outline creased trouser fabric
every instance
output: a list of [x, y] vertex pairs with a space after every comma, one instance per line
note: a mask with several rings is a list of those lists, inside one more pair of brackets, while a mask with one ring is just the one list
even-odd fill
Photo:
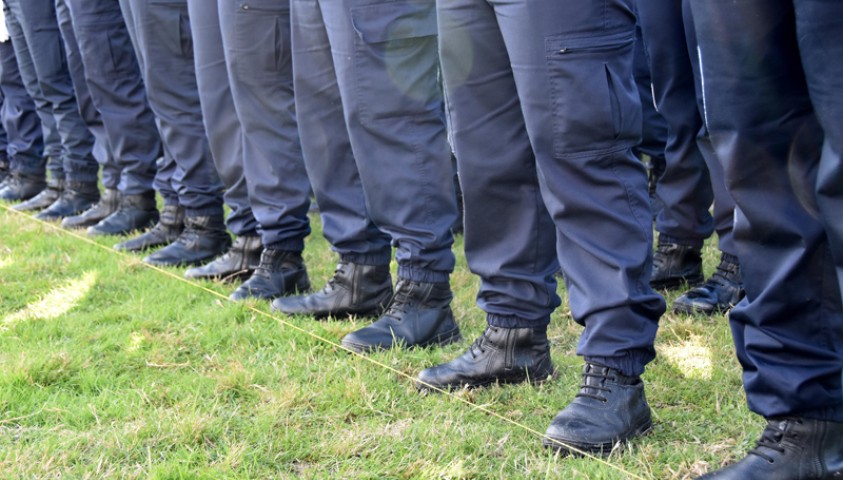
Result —
[[658, 319], [666, 307], [663, 299], [648, 287], [652, 256], [652, 233], [645, 167], [630, 152], [641, 136], [641, 106], [631, 70], [635, 19], [630, 1], [548, 0], [493, 1], [479, 0], [442, 0], [438, 2], [442, 67], [465, 204], [465, 250], [470, 269], [482, 279], [477, 305], [487, 312], [490, 324], [505, 327], [546, 326], [554, 309], [560, 304], [553, 275], [560, 264], [565, 276], [573, 318], [585, 326], [577, 353], [631, 375], [640, 373], [655, 354], [653, 345]]
[[737, 206], [734, 236], [746, 287], [747, 298], [732, 310], [730, 317], [738, 357], [744, 369], [743, 379], [750, 409], [766, 417], [794, 415], [843, 422], [843, 310], [841, 302], [843, 187], [843, 61], [843, 3], [823, 0], [800, 0], [776, 2], [757, 0], [692, 0], [702, 63], [706, 122], [726, 175], [727, 183]]
[[395, 246], [400, 277], [417, 281], [446, 282], [454, 266], [450, 228], [456, 217], [456, 204], [439, 82], [434, 1], [326, 0], [291, 0], [294, 83], [302, 147], [310, 180], [323, 218], [324, 234], [343, 258], [361, 263], [380, 264], [389, 263], [389, 240]]

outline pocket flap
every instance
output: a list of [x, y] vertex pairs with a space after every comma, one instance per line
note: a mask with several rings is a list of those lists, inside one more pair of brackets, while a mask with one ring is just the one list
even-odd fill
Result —
[[397, 40], [437, 35], [437, 26], [435, 5], [433, 1], [406, 0], [351, 8], [351, 17], [353, 28], [365, 43], [379, 43]]

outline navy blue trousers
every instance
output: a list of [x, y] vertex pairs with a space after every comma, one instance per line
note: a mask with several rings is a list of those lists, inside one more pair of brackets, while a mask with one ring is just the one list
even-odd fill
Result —
[[664, 118], [656, 109], [653, 98], [652, 83], [648, 58], [642, 32], [639, 23], [636, 27], [636, 37], [634, 50], [633, 71], [642, 106], [642, 115], [643, 123], [641, 143], [633, 150], [638, 155], [643, 154], [651, 157], [652, 164], [664, 163], [665, 152], [667, 137], [667, 124]]
[[92, 155], [99, 164], [101, 178], [104, 188], [116, 189], [119, 182], [120, 170], [114, 159], [106, 134], [104, 124], [99, 112], [95, 107], [85, 77], [85, 69], [73, 27], [69, 6], [66, 0], [55, 0], [57, 21], [64, 45], [67, 64], [81, 119], [84, 125], [94, 137], [94, 143], [92, 150]]
[[255, 235], [258, 228], [249, 200], [243, 164], [243, 131], [236, 112], [226, 67], [226, 60], [220, 28], [217, 0], [187, 0], [193, 39], [197, 86], [203, 115], [203, 120], [216, 170], [225, 186], [224, 203], [230, 207], [230, 213], [226, 220], [227, 227], [236, 235]]
[[743, 379], [750, 409], [766, 417], [793, 415], [843, 422], [843, 308], [840, 303], [843, 267], [843, 95], [843, 2], [822, 0], [799, 0], [776, 2], [757, 0], [692, 0], [692, 6], [702, 60], [706, 120], [712, 141], [725, 170], [726, 182], [737, 206], [734, 236], [746, 288], [747, 298], [731, 311], [730, 319], [738, 357], [744, 369]]
[[[734, 202], [725, 187], [722, 169], [715, 155], [702, 119], [702, 104], [699, 76], [696, 39], [688, 0], [643, 0], [638, 2], [639, 19], [650, 63], [652, 84], [658, 110], [668, 123], [668, 135], [665, 153], [666, 169], [656, 185], [656, 199], [660, 209], [656, 217], [656, 231], [678, 243], [699, 246], [716, 230], [718, 234], [720, 250], [730, 254], [736, 254], [732, 236]], [[709, 212], [714, 201], [713, 215]]]
[[34, 61], [21, 22], [12, 9], [9, 2], [4, 2], [4, 9], [6, 24], [14, 50], [20, 76], [27, 93], [33, 101], [41, 124], [44, 147], [44, 154], [46, 158], [41, 164], [46, 165], [46, 169], [52, 178], [63, 179], [64, 175], [61, 140], [51, 105], [44, 96], [36, 73]]
[[44, 176], [45, 160], [43, 155], [44, 143], [40, 121], [36, 112], [34, 103], [27, 93], [19, 72], [14, 50], [10, 41], [0, 43], [0, 90], [3, 96], [3, 105], [0, 111], [0, 121], [7, 136], [6, 152], [9, 163], [10, 171], [15, 171], [32, 176]]
[[156, 117], [164, 152], [154, 184], [166, 203], [178, 203], [185, 207], [187, 216], [221, 215], [224, 188], [214, 165], [204, 128], [196, 79], [192, 36], [186, 0], [120, 0], [120, 5], [136, 51], [150, 106]]
[[[7, 20], [18, 60], [21, 73], [28, 88], [32, 83], [33, 74], [40, 89], [30, 91], [31, 96], [50, 113], [60, 139], [63, 176], [67, 180], [85, 182], [97, 181], [99, 167], [93, 155], [95, 138], [85, 124], [81, 116], [58, 23], [55, 0], [11, 0], [6, 3], [12, 22]], [[24, 41], [26, 46], [18, 47]], [[32, 62], [22, 60], [28, 57]], [[39, 95], [44, 101], [39, 102]], [[49, 152], [51, 156], [57, 152]]]
[[308, 215], [311, 189], [303, 158], [298, 128], [293, 87], [291, 39], [290, 0], [252, 0], [245, 2], [230, 0], [218, 0], [219, 18], [230, 85], [236, 111], [243, 133], [243, 167], [247, 182], [248, 196], [252, 211], [260, 226], [260, 232], [265, 246], [286, 250], [301, 251], [304, 247], [303, 239], [311, 232]]
[[465, 251], [470, 269], [482, 278], [477, 304], [486, 311], [489, 324], [504, 327], [538, 327], [547, 325], [554, 309], [560, 304], [553, 275], [560, 265], [566, 281], [572, 316], [585, 327], [577, 353], [631, 375], [640, 374], [655, 354], [653, 343], [665, 301], [648, 286], [652, 259], [652, 230], [645, 167], [630, 151], [639, 141], [642, 129], [641, 106], [632, 71], [635, 18], [631, 1], [549, 0], [442, 0], [438, 2], [442, 68], [465, 204]]
[[439, 81], [434, 0], [398, 0], [385, 3], [380, 0], [291, 0], [292, 38], [295, 96], [302, 146], [308, 174], [322, 215], [325, 236], [343, 259], [357, 263], [386, 264], [390, 259], [389, 241], [395, 246], [399, 277], [422, 282], [446, 282], [454, 266], [450, 228], [456, 217], [456, 204]]
[[136, 56], [117, 0], [60, 0], [67, 2], [72, 20], [72, 28], [84, 69], [85, 89], [103, 124], [103, 133], [113, 161], [103, 167], [103, 183], [108, 187], [106, 180], [108, 170], [116, 172], [113, 186], [125, 195], [136, 195], [151, 191], [156, 171], [156, 162], [161, 154], [161, 140], [155, 124], [154, 115], [149, 107]]

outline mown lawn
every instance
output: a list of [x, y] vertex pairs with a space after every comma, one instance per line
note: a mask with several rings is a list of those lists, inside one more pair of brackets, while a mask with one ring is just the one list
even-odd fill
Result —
[[[111, 251], [115, 237], [87, 241], [0, 206], [0, 479], [95, 479], [442, 478], [685, 479], [744, 454], [762, 429], [761, 421], [747, 411], [726, 319], [665, 315], [657, 342], [659, 356], [644, 376], [655, 419], [653, 433], [604, 459], [560, 458], [541, 448], [541, 436], [552, 417], [573, 397], [579, 387], [581, 361], [574, 353], [580, 330], [564, 306], [555, 313], [550, 333], [559, 379], [540, 387], [510, 386], [445, 394], [419, 395], [411, 380], [419, 370], [460, 354], [484, 328], [484, 315], [473, 305], [478, 281], [467, 271], [460, 238], [457, 242], [458, 268], [451, 281], [456, 295], [453, 307], [466, 340], [442, 349], [384, 352], [361, 358], [338, 347], [338, 339], [367, 320], [316, 321], [308, 317], [286, 318], [270, 316], [267, 303], [235, 304], [224, 300], [232, 285], [208, 282], [192, 284], [180, 279], [182, 270], [158, 271], [141, 264], [140, 257]], [[321, 288], [337, 263], [314, 216], [314, 234], [309, 237], [305, 257], [314, 287]], [[710, 274], [718, 259], [710, 244], [706, 251], [706, 270]]]

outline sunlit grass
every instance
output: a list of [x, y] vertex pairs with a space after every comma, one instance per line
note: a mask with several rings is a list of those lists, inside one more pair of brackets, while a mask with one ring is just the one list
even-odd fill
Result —
[[712, 378], [713, 369], [712, 352], [710, 348], [702, 342], [701, 338], [694, 336], [690, 339], [680, 343], [663, 345], [658, 348], [659, 353], [671, 364], [680, 371], [685, 378], [694, 379], [703, 379], [708, 380]]
[[11, 254], [11, 250], [7, 248], [0, 247], [0, 269], [6, 268], [8, 266], [12, 265], [13, 261]]
[[49, 292], [40, 299], [30, 304], [21, 310], [4, 317], [0, 325], [0, 329], [7, 329], [22, 321], [29, 320], [47, 320], [59, 317], [76, 307], [94, 287], [98, 275], [97, 271], [89, 271], [84, 274]]
[[[542, 386], [503, 386], [456, 393], [460, 400], [444, 395], [419, 395], [411, 379], [422, 369], [460, 355], [485, 327], [485, 315], [474, 304], [479, 281], [467, 270], [460, 237], [455, 245], [457, 270], [452, 277], [453, 309], [466, 340], [448, 347], [376, 353], [372, 364], [314, 336], [337, 342], [347, 333], [368, 323], [368, 319], [316, 321], [308, 317], [276, 318], [268, 314], [268, 303], [230, 304], [205, 290], [142, 266], [139, 257], [113, 252], [114, 238], [95, 238], [101, 248], [17, 214], [0, 211], [0, 368], [0, 478], [157, 479], [386, 478], [390, 479], [441, 478], [688, 479], [745, 452], [764, 425], [747, 411], [727, 323], [722, 315], [712, 319], [668, 314], [662, 318], [657, 343], [658, 356], [643, 376], [656, 422], [652, 433], [602, 460], [556, 457], [541, 447], [541, 435], [552, 418], [578, 392], [582, 361], [574, 354], [582, 328], [574, 322], [566, 305], [555, 312], [548, 334], [559, 378]], [[303, 255], [314, 287], [319, 289], [332, 274], [337, 258], [321, 235], [318, 217], [312, 217], [314, 230]], [[234, 284], [201, 281], [201, 286], [227, 296]], [[705, 258], [707, 272], [718, 259], [709, 244]], [[483, 406], [484, 412], [459, 400]]]

